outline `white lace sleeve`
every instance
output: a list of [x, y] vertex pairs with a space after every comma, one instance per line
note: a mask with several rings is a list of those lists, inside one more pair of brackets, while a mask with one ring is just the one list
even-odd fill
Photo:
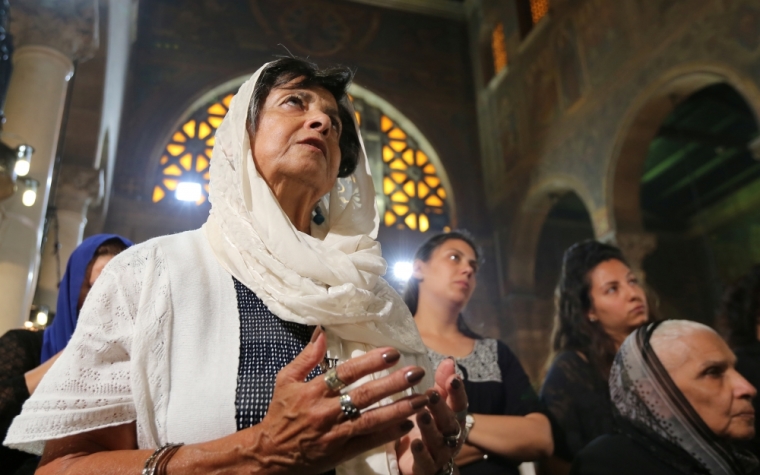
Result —
[[140, 245], [124, 252], [109, 263], [91, 290], [81, 311], [76, 329], [64, 352], [48, 372], [30, 399], [24, 404], [22, 413], [13, 421], [4, 443], [10, 447], [38, 454], [44, 449], [45, 441], [109, 426], [121, 424], [137, 420], [130, 375], [130, 366], [136, 317], [141, 302], [146, 297], [142, 294], [147, 269], [156, 253]]

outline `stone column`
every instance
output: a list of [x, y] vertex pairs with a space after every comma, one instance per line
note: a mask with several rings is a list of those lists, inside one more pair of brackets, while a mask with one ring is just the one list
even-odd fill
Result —
[[82, 241], [87, 220], [87, 212], [90, 204], [102, 198], [103, 190], [103, 172], [91, 168], [70, 165], [62, 167], [56, 196], [56, 209], [48, 227], [46, 239], [42, 254], [38, 284], [34, 300], [37, 305], [44, 305], [54, 310], [56, 307], [59, 283], [71, 254]]
[[11, 30], [17, 49], [13, 56], [13, 71], [10, 82], [5, 110], [7, 120], [4, 129], [7, 133], [3, 140], [13, 137], [35, 147], [29, 176], [40, 183], [36, 203], [30, 207], [24, 207], [20, 202], [20, 192], [0, 205], [4, 210], [0, 230], [0, 332], [21, 326], [28, 317], [38, 274], [43, 225], [49, 198], [49, 192], [68, 83], [74, 71], [73, 60], [80, 60], [90, 57], [97, 46], [97, 0], [75, 0], [64, 2], [51, 2], [44, 0], [19, 0], [13, 4], [11, 11]]
[[614, 242], [621, 250], [628, 261], [632, 269], [644, 284], [646, 277], [643, 267], [643, 259], [656, 249], [657, 244], [656, 235], [644, 232], [616, 232], [614, 235]]

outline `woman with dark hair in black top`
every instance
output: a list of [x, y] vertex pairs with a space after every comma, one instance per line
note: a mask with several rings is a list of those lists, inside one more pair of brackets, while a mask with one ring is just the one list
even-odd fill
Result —
[[649, 309], [645, 292], [618, 248], [591, 239], [573, 245], [564, 253], [562, 270], [556, 293], [556, 311], [552, 339], [553, 354], [550, 358], [551, 363], [540, 394], [552, 420], [555, 448], [554, 456], [546, 471], [556, 474], [566, 473], [576, 453], [598, 436], [613, 432], [614, 424], [608, 384], [609, 372], [617, 350], [628, 335], [649, 320]]
[[432, 237], [419, 248], [415, 256], [413, 276], [408, 283], [404, 298], [411, 311], [434, 366], [449, 356], [455, 359], [457, 372], [462, 378], [469, 400], [469, 412], [466, 424], [470, 431], [463, 448], [456, 461], [463, 475], [518, 474], [518, 463], [548, 456], [552, 450], [552, 441], [549, 421], [541, 411], [537, 396], [519, 361], [506, 345], [494, 339], [483, 339], [471, 331], [464, 322], [461, 313], [471, 296], [476, 284], [476, 273], [481, 259], [479, 251], [469, 234], [462, 232], [451, 232]]

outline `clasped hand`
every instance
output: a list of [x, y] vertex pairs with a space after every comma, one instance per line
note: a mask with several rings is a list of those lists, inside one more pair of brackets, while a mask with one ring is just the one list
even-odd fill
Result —
[[[436, 371], [436, 386], [424, 395], [414, 395], [402, 398], [389, 404], [363, 411], [359, 417], [350, 418], [344, 414], [339, 401], [340, 391], [329, 389], [322, 375], [304, 383], [307, 376], [326, 355], [326, 338], [321, 333], [289, 364], [277, 374], [273, 396], [266, 416], [258, 427], [260, 436], [252, 455], [278, 473], [320, 474], [368, 450], [395, 441], [401, 472], [405, 475], [433, 475], [446, 467], [461, 443], [461, 437], [452, 448], [445, 443], [444, 435], [458, 434], [460, 425], [454, 413], [466, 409], [467, 400], [462, 383], [454, 374], [453, 363], [448, 359]], [[388, 397], [411, 388], [424, 377], [424, 369], [408, 365], [378, 379], [370, 381], [348, 391], [352, 402], [360, 411]], [[363, 377], [395, 366], [401, 355], [393, 348], [378, 348], [336, 367], [338, 378], [349, 386]]]

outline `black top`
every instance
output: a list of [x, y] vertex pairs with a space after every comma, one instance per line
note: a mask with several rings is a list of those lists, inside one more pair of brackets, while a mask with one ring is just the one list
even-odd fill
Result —
[[[525, 416], [530, 413], [542, 412], [540, 403], [528, 377], [514, 353], [504, 343], [491, 339], [476, 340], [474, 350], [469, 356], [457, 359], [457, 372], [462, 377], [469, 400], [469, 412], [476, 414]], [[518, 474], [519, 463], [505, 458], [489, 454], [488, 459], [459, 467], [462, 475]], [[428, 353], [435, 368], [446, 357], [428, 349]]]
[[[24, 376], [26, 372], [39, 366], [43, 337], [43, 332], [24, 330], [10, 330], [0, 338], [0, 440], [4, 440], [12, 421], [21, 411], [23, 403], [30, 397]], [[0, 450], [0, 457], [3, 473], [13, 473], [27, 461], [32, 461], [36, 464], [36, 456], [2, 446]]]
[[[760, 342], [756, 342], [751, 345], [737, 348], [733, 351], [737, 357], [736, 370], [743, 376], [756, 388], [760, 389]], [[753, 401], [753, 405], [758, 416], [755, 419], [755, 438], [748, 442], [739, 444], [744, 448], [750, 451], [760, 460], [760, 397], [755, 397]]]
[[[276, 375], [299, 354], [301, 353], [310, 340], [314, 327], [285, 321], [273, 314], [256, 294], [234, 278], [240, 322], [240, 350], [236, 396], [236, 415], [237, 429], [241, 430], [260, 423], [266, 414], [273, 394]], [[317, 367], [306, 377], [307, 382], [321, 374], [321, 370]], [[336, 473], [330, 470], [329, 474]]]
[[[620, 434], [610, 434], [599, 437], [577, 454], [573, 463], [570, 475], [607, 475], [611, 474], [620, 475], [685, 475], [709, 474], [693, 458], [675, 452], [676, 447], [667, 447], [658, 442], [652, 441], [647, 445], [634, 440], [626, 435]], [[661, 451], [663, 456], [658, 456], [654, 450]]]
[[593, 440], [602, 435], [613, 433], [615, 427], [608, 383], [594, 367], [574, 351], [565, 351], [558, 354], [548, 372], [540, 394], [541, 400], [548, 410], [551, 420], [555, 446], [555, 455], [567, 461], [572, 461], [575, 455]]

